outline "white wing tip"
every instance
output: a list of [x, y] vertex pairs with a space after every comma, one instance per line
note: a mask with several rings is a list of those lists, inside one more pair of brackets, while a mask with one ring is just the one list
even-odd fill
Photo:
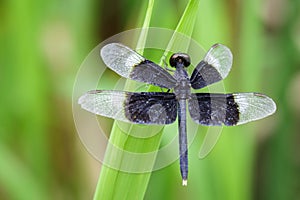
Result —
[[222, 44], [218, 43], [216, 43], [209, 49], [205, 56], [203, 60], [214, 67], [220, 74], [223, 79], [227, 76], [232, 66], [233, 62], [233, 56], [231, 50], [226, 46]]
[[102, 92], [102, 90], [91, 90], [85, 93], [81, 96], [80, 96], [78, 100], [78, 104], [82, 105], [84, 102], [85, 104], [85, 102], [89, 95], [93, 94], [97, 94]]
[[107, 53], [111, 51], [113, 45], [114, 46], [118, 45], [118, 43], [117, 43], [109, 43], [107, 44], [101, 48], [100, 53], [100, 55], [102, 58], [105, 57]]
[[[244, 124], [253, 121], [259, 120], [267, 117], [275, 113], [277, 108], [275, 103], [273, 99], [263, 94], [259, 93], [247, 93], [244, 95], [248, 98], [242, 98], [240, 99], [238, 98], [234, 100], [240, 105], [246, 105], [243, 110], [239, 110], [242, 114], [237, 125]], [[252, 103], [248, 101], [251, 99]], [[248, 105], [249, 107], [246, 106]]]
[[267, 102], [268, 100], [268, 104], [266, 105], [269, 105], [268, 115], [267, 116], [274, 114], [277, 109], [276, 102], [275, 104], [274, 100], [266, 95], [259, 93], [254, 93], [254, 96], [256, 96], [266, 99]]
[[183, 179], [182, 182], [182, 186], [187, 186], [187, 179]]
[[83, 95], [79, 97], [78, 102], [78, 104], [82, 105], [85, 101], [85, 99], [87, 95], [88, 94], [83, 94]]

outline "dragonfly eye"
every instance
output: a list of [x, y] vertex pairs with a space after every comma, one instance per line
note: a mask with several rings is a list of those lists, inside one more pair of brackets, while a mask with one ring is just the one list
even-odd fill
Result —
[[190, 64], [190, 59], [189, 55], [188, 55], [184, 53], [177, 53], [173, 54], [170, 58], [169, 62], [171, 66], [176, 68], [178, 64], [179, 65], [182, 64], [186, 67], [188, 67]]

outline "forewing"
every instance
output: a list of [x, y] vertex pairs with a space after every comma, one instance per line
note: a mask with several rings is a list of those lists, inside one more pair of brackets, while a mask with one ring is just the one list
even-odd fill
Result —
[[105, 64], [111, 69], [123, 77], [132, 79], [138, 81], [166, 88], [171, 88], [175, 87], [176, 81], [167, 71], [158, 65], [146, 59], [142, 56], [130, 48], [119, 43], [111, 43], [104, 46], [101, 50], [101, 56]]
[[154, 92], [146, 92], [138, 93], [118, 91], [113, 91], [95, 90], [87, 93], [80, 97], [78, 102], [81, 106], [84, 109], [95, 114], [119, 120], [121, 121], [139, 124], [168, 124], [172, 123], [176, 120], [177, 114], [177, 106], [175, 96], [173, 93]]
[[189, 111], [192, 118], [195, 122], [204, 125], [223, 125], [230, 126], [237, 125], [264, 118], [274, 113], [276, 109], [276, 105], [273, 100], [265, 95], [257, 93], [248, 93], [226, 94], [194, 93], [189, 101]]
[[231, 52], [229, 48], [221, 44], [214, 44], [207, 53], [204, 58], [196, 67], [193, 72], [191, 76], [191, 84], [192, 88], [197, 89], [199, 89], [219, 81], [225, 78], [228, 74], [231, 68], [232, 64], [233, 57]]

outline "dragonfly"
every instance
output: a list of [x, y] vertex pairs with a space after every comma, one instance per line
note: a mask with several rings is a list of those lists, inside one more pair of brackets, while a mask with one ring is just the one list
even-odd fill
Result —
[[258, 120], [273, 114], [276, 110], [276, 104], [271, 98], [263, 94], [259, 93], [193, 93], [191, 89], [200, 89], [220, 81], [227, 77], [232, 65], [233, 60], [233, 56], [229, 48], [221, 44], [216, 44], [211, 47], [200, 62], [196, 65], [190, 77], [187, 70], [191, 63], [190, 55], [183, 53], [175, 53], [170, 56], [169, 63], [173, 70], [173, 74], [169, 73], [170, 69], [165, 68], [149, 60], [130, 48], [120, 43], [110, 43], [101, 48], [100, 54], [104, 63], [112, 70], [123, 77], [167, 89], [167, 92], [135, 92], [111, 90], [92, 90], [82, 95], [78, 101], [82, 108], [92, 113], [99, 115], [134, 124], [157, 125], [165, 125], [170, 124], [178, 120], [179, 144], [179, 155], [180, 169], [182, 180], [182, 185], [186, 186], [188, 178], [187, 117], [187, 108], [193, 121], [198, 124], [206, 126], [233, 126], [247, 123], [251, 121]]

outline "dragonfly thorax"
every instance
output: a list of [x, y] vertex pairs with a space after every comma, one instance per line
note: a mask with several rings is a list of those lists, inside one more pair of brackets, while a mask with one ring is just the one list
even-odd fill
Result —
[[177, 82], [175, 87], [174, 88], [174, 92], [178, 100], [179, 99], [187, 99], [190, 97], [191, 91], [191, 85], [189, 77], [187, 72], [183, 66], [178, 64], [176, 70], [174, 74], [174, 78], [175, 78]]

